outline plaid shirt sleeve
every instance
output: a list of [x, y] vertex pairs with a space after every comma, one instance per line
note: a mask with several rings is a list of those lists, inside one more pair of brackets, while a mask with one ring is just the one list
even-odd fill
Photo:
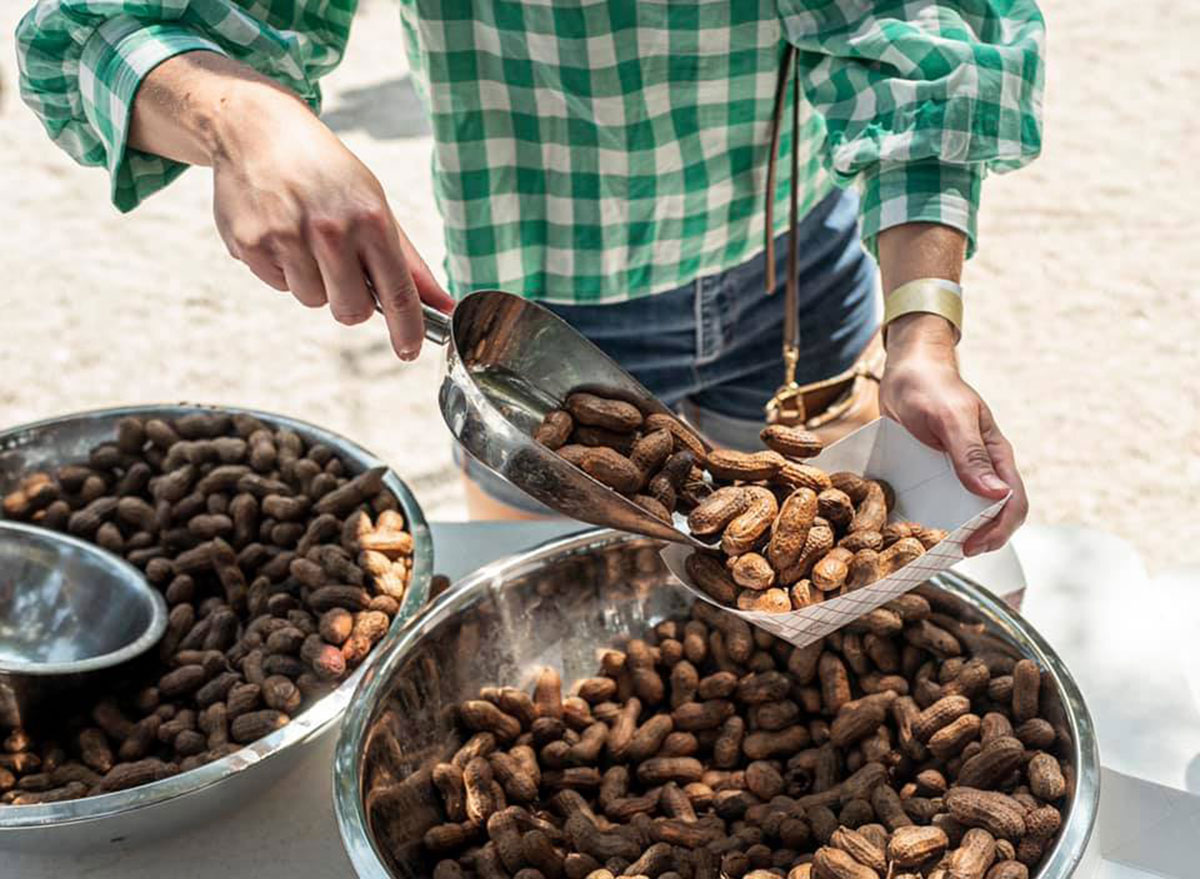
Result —
[[21, 96], [39, 117], [52, 140], [81, 164], [106, 166], [110, 172], [112, 203], [126, 212], [179, 175], [186, 165], [128, 147], [127, 136], [133, 100], [144, 77], [159, 63], [184, 52], [203, 50], [224, 53], [257, 69], [295, 91], [316, 110], [321, 100], [316, 79], [339, 63], [357, 0], [274, 0], [268, 5], [253, 2], [254, 13], [230, 0], [40, 0], [18, 24], [17, 39]]
[[840, 185], [858, 184], [862, 191], [862, 236], [872, 253], [881, 230], [907, 222], [935, 222], [958, 228], [968, 235], [968, 256], [976, 246], [976, 216], [982, 179], [987, 170], [1008, 171], [1029, 163], [1040, 152], [1044, 24], [1033, 0], [997, 0], [933, 3], [778, 0], [786, 36], [798, 48], [803, 89], [826, 123], [825, 165]]

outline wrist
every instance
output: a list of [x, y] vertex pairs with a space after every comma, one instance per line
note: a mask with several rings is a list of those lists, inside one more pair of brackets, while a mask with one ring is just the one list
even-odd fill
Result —
[[211, 165], [228, 156], [252, 153], [258, 137], [281, 124], [284, 112], [308, 111], [296, 95], [245, 65], [215, 51], [199, 50], [178, 54], [157, 65], [141, 81], [134, 100], [129, 129], [129, 144], [139, 150], [190, 164]]
[[237, 161], [258, 152], [265, 138], [287, 137], [285, 132], [295, 125], [297, 113], [308, 121], [316, 120], [304, 103], [292, 93], [269, 81], [235, 80], [222, 83], [220, 90], [205, 101], [198, 114], [196, 130], [213, 165], [226, 161]]
[[911, 358], [948, 364], [957, 369], [956, 347], [956, 329], [950, 321], [936, 314], [922, 313], [910, 313], [897, 318], [887, 325], [887, 341], [888, 361], [892, 364]]
[[[878, 238], [879, 261], [886, 306], [884, 336], [890, 358], [903, 358], [914, 354], [955, 364], [954, 347], [959, 338], [962, 314], [960, 279], [966, 238], [960, 230], [934, 223], [909, 223], [885, 229]], [[953, 292], [946, 294], [940, 287], [948, 287]], [[940, 279], [950, 284], [925, 279]]]

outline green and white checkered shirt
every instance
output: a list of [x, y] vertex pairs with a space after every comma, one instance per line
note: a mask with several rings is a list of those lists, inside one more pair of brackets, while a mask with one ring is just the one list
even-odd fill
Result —
[[[869, 2], [846, 0], [400, 0], [404, 32], [415, 81], [433, 119], [435, 189], [446, 227], [448, 277], [455, 293], [488, 286], [565, 304], [620, 301], [673, 288], [748, 260], [763, 247], [764, 195], [773, 92], [786, 40], [798, 46], [803, 90], [799, 188], [804, 211], [835, 185], [857, 184], [862, 192], [862, 235], [869, 248], [882, 228], [913, 221], [940, 222], [966, 231], [974, 248], [976, 211], [983, 173], [1017, 168], [1036, 156], [1040, 147], [1043, 21], [1034, 0]], [[126, 139], [132, 102], [142, 78], [157, 64], [179, 52], [220, 51], [284, 83], [319, 108], [318, 80], [341, 60], [357, 0], [40, 0], [18, 27], [22, 93], [55, 142], [79, 161], [109, 168], [115, 206], [126, 211], [177, 176], [185, 166], [129, 148]], [[788, 162], [782, 161], [776, 193], [778, 233], [787, 222]], [[785, 129], [780, 149], [787, 156], [793, 132]]]

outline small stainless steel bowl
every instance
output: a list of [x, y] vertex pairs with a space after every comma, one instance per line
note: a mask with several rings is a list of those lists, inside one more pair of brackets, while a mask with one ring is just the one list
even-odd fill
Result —
[[[397, 497], [414, 540], [413, 566], [407, 595], [389, 630], [365, 663], [335, 690], [313, 703], [284, 727], [222, 759], [164, 780], [123, 791], [59, 803], [0, 808], [0, 851], [99, 851], [117, 842], [127, 847], [165, 836], [182, 826], [194, 827], [221, 812], [234, 809], [263, 790], [320, 747], [349, 702], [359, 680], [396, 639], [404, 625], [427, 603], [433, 567], [432, 540], [424, 514], [408, 486], [389, 468], [383, 483]], [[335, 433], [289, 417], [248, 409], [186, 405], [154, 405], [81, 412], [0, 432], [0, 495], [15, 488], [24, 474], [86, 459], [89, 449], [114, 437], [117, 421], [126, 416], [174, 418], [193, 412], [215, 411], [251, 414], [270, 424], [294, 431], [308, 442], [328, 444], [345, 462], [349, 471], [355, 473], [384, 463], [360, 446]]]
[[[567, 537], [485, 567], [459, 582], [407, 628], [362, 680], [344, 720], [337, 747], [333, 781], [336, 814], [343, 843], [360, 879], [429, 876], [429, 865], [420, 848], [425, 829], [444, 820], [439, 797], [431, 781], [431, 766], [451, 755], [462, 741], [454, 726], [454, 703], [476, 696], [481, 685], [527, 685], [542, 665], [557, 667], [565, 682], [594, 673], [602, 650], [630, 635], [644, 633], [664, 618], [685, 613], [693, 599], [672, 581], [658, 554], [658, 542], [605, 530]], [[1033, 879], [1091, 876], [1080, 864], [1098, 809], [1100, 768], [1092, 721], [1076, 684], [1054, 652], [1034, 630], [987, 590], [952, 573], [920, 587], [939, 612], [962, 620], [955, 633], [974, 649], [1034, 659], [1044, 671], [1044, 709], [1069, 740], [1061, 754], [1069, 763], [1074, 786], [1065, 802], [1063, 831]]]
[[38, 708], [51, 696], [95, 680], [96, 676], [137, 657], [158, 641], [167, 626], [167, 608], [162, 595], [148, 584], [140, 571], [116, 556], [77, 538], [20, 523], [0, 521], [0, 726], [29, 726], [37, 724]]

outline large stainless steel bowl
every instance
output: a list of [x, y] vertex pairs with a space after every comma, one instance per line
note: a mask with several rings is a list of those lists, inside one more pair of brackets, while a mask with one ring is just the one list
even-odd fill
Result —
[[[133, 789], [61, 803], [13, 807], [0, 805], [0, 850], [95, 850], [117, 840], [127, 845], [158, 837], [186, 823], [190, 827], [221, 810], [232, 808], [265, 789], [306, 755], [324, 734], [330, 733], [370, 666], [394, 645], [404, 624], [427, 603], [433, 566], [432, 540], [425, 517], [412, 492], [394, 471], [388, 470], [383, 483], [398, 498], [414, 539], [412, 579], [401, 610], [367, 662], [332, 692], [317, 701], [281, 729], [224, 758], [194, 770]], [[383, 464], [373, 454], [347, 439], [317, 426], [276, 414], [235, 408], [180, 405], [133, 407], [86, 412], [26, 425], [0, 433], [0, 494], [12, 490], [23, 474], [85, 459], [90, 448], [115, 436], [116, 421], [128, 415], [171, 418], [197, 411], [245, 412], [277, 426], [293, 430], [308, 442], [328, 444], [344, 460], [351, 473]]]
[[[476, 694], [480, 685], [527, 683], [541, 665], [557, 666], [566, 681], [594, 673], [600, 651], [627, 635], [644, 632], [663, 618], [685, 611], [692, 601], [687, 592], [671, 584], [653, 541], [601, 530], [557, 540], [481, 569], [460, 582], [409, 626], [363, 678], [345, 719], [337, 747], [334, 771], [335, 809], [343, 842], [360, 879], [428, 876], [419, 848], [423, 830], [442, 820], [430, 776], [431, 766], [457, 748], [451, 705]], [[950, 573], [922, 588], [940, 612], [954, 615], [969, 623], [958, 633], [978, 646], [1036, 660], [1051, 685], [1055, 724], [1069, 736], [1073, 785], [1059, 839], [1035, 879], [1065, 879], [1078, 868], [1096, 817], [1099, 793], [1099, 762], [1091, 719], [1076, 684], [1057, 656], [1036, 632], [986, 589]]]

